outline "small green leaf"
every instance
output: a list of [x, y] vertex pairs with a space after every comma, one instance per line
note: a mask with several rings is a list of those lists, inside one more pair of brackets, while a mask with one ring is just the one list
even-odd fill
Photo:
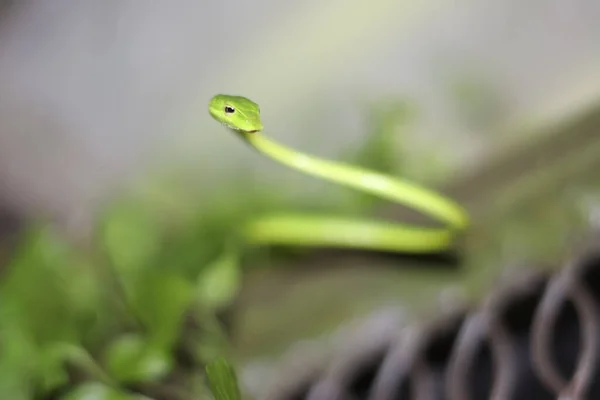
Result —
[[197, 293], [199, 302], [204, 309], [218, 309], [229, 304], [234, 299], [238, 292], [241, 283], [242, 275], [239, 260], [238, 251], [230, 246], [219, 258], [205, 268], [199, 275], [197, 281]]
[[135, 383], [146, 382], [163, 378], [172, 369], [173, 361], [168, 352], [151, 345], [147, 340], [136, 334], [129, 334], [121, 337], [116, 340], [109, 345], [106, 352], [106, 363], [109, 374], [117, 380], [123, 383]]
[[214, 313], [199, 310], [199, 312], [196, 316], [199, 321], [202, 321], [202, 331], [197, 335], [195, 343], [195, 349], [194, 353], [198, 359], [204, 362], [217, 358], [226, 351], [230, 344], [230, 342], [222, 324], [216, 317]]
[[214, 396], [215, 400], [241, 400], [242, 396], [240, 391], [236, 374], [234, 368], [226, 359], [219, 357], [207, 365], [206, 370], [210, 388]]
[[40, 370], [42, 387], [45, 392], [55, 389], [67, 383], [68, 381], [68, 375], [64, 367], [64, 362], [65, 360], [63, 356], [52, 349], [52, 347], [44, 350], [41, 355], [41, 361], [39, 366]]
[[150, 211], [136, 203], [124, 202], [113, 208], [105, 218], [102, 228], [102, 237], [105, 248], [120, 274], [134, 274], [149, 263], [157, 252], [160, 242], [160, 234], [161, 230]]
[[387, 98], [370, 105], [369, 116], [369, 131], [359, 148], [353, 155], [349, 157], [351, 162], [366, 168], [375, 170], [384, 173], [393, 174], [401, 172], [401, 165], [398, 160], [403, 149], [401, 138], [401, 131], [415, 121], [418, 115], [416, 105], [411, 101], [398, 98]]
[[148, 270], [138, 279], [132, 287], [132, 292], [131, 306], [148, 333], [148, 339], [154, 344], [162, 348], [170, 347], [178, 337], [184, 315], [191, 305], [194, 298], [194, 288], [192, 283], [172, 271], [163, 269], [159, 270]]
[[26, 239], [13, 258], [6, 274], [0, 283], [0, 291], [1, 301], [11, 312], [11, 323], [22, 325], [22, 329], [30, 335], [33, 341], [39, 344], [56, 340], [64, 340], [74, 337], [75, 333], [74, 327], [70, 322], [73, 316], [73, 302], [69, 298], [65, 287], [78, 282], [67, 282], [59, 272], [61, 268], [71, 268], [72, 258], [65, 244], [61, 241], [48, 229], [37, 229], [28, 232]]
[[36, 347], [30, 337], [23, 331], [21, 326], [11, 322], [11, 313], [6, 311], [6, 304], [0, 303], [0, 337], [3, 343], [10, 343], [10, 345], [2, 346], [0, 361], [0, 397], [4, 399], [19, 400], [24, 400], [31, 399], [33, 395], [33, 389], [30, 381], [30, 377], [38, 372], [39, 356]]
[[43, 352], [43, 357], [46, 362], [45, 371], [48, 375], [44, 377], [45, 382], [51, 385], [47, 387], [51, 390], [53, 383], [61, 383], [63, 369], [63, 365], [67, 362], [92, 378], [104, 383], [112, 383], [111, 379], [88, 352], [85, 348], [76, 344], [62, 342], [58, 342], [46, 347]]

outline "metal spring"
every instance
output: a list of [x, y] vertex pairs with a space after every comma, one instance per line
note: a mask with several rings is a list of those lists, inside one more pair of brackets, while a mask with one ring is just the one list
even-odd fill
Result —
[[364, 334], [362, 343], [346, 344], [346, 351], [331, 357], [325, 365], [306, 371], [292, 383], [272, 388], [256, 398], [272, 400], [475, 400], [483, 399], [502, 400], [572, 399], [577, 400], [600, 398], [599, 346], [600, 334], [600, 250], [587, 247], [554, 273], [547, 269], [535, 268], [521, 268], [518, 274], [502, 281], [477, 307], [464, 306], [439, 315], [437, 319], [424, 324], [406, 323], [375, 337]]

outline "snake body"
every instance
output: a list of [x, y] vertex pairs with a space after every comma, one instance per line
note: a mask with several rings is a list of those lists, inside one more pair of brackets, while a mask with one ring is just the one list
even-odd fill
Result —
[[411, 182], [351, 165], [322, 159], [296, 151], [267, 138], [263, 133], [263, 125], [258, 104], [245, 97], [219, 94], [212, 98], [209, 105], [209, 113], [216, 120], [235, 133], [254, 149], [276, 161], [304, 173], [377, 196], [384, 199], [411, 207], [443, 222], [445, 227], [435, 228], [407, 225], [384, 221], [353, 219], [333, 216], [311, 215], [287, 213], [258, 216], [247, 223], [242, 229], [244, 240], [255, 244], [353, 248], [369, 250], [411, 253], [423, 253], [443, 251], [451, 247], [457, 234], [468, 227], [469, 219], [465, 210], [452, 200]]

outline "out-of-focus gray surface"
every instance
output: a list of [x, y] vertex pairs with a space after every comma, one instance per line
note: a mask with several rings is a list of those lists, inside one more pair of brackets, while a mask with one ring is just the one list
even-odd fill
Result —
[[[266, 164], [217, 127], [206, 113], [206, 102], [216, 92], [244, 93], [260, 102], [269, 133], [289, 143], [328, 156], [362, 137], [365, 128], [359, 113], [362, 102], [388, 94], [406, 95], [418, 101], [426, 116], [411, 136], [417, 153], [433, 142], [444, 151], [450, 165], [476, 162], [495, 141], [487, 133], [505, 123], [594, 95], [600, 85], [597, 71], [600, 66], [600, 3], [594, 0], [476, 1], [449, 2], [380, 0], [339, 0], [295, 2], [233, 0], [228, 2], [166, 1], [53, 1], [31, 0], [5, 7], [0, 27], [0, 183], [4, 200], [28, 208], [52, 213], [62, 220], [85, 217], [95, 202], [141, 171], [142, 161], [176, 158], [198, 168], [198, 184], [209, 184], [243, 163]], [[446, 86], [456, 76], [473, 73], [490, 83], [508, 103], [491, 126], [473, 127], [458, 118]], [[305, 178], [277, 168], [275, 174], [286, 180]]]

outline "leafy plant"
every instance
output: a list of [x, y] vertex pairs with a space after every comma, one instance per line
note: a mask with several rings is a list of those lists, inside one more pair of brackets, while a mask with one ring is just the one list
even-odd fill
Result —
[[[94, 392], [99, 399], [141, 398], [127, 392], [128, 386], [168, 380], [175, 371], [177, 362], [175, 353], [186, 327], [184, 323], [188, 316], [201, 317], [196, 323], [207, 326], [197, 340], [221, 345], [226, 342], [206, 336], [222, 334], [222, 330], [212, 328], [217, 324], [215, 314], [228, 306], [237, 293], [240, 281], [240, 265], [234, 252], [227, 251], [213, 261], [207, 262], [208, 254], [216, 251], [218, 237], [214, 236], [215, 248], [211, 251], [196, 241], [196, 249], [187, 248], [185, 257], [173, 257], [173, 243], [182, 244], [194, 236], [202, 237], [204, 225], [169, 230], [157, 220], [158, 212], [124, 203], [106, 215], [97, 238], [98, 248], [86, 251], [72, 248], [50, 229], [37, 227], [31, 229], [8, 268], [9, 272], [1, 283], [0, 298], [0, 333], [3, 356], [0, 360], [0, 392], [3, 398], [24, 399], [65, 390], [67, 399], [83, 398]], [[202, 356], [203, 352], [192, 349], [193, 357]], [[78, 379], [83, 379], [87, 384], [76, 385]], [[72, 370], [80, 377], [74, 380]], [[200, 366], [206, 360], [199, 359]]]
[[233, 367], [225, 358], [219, 357], [207, 365], [206, 369], [210, 387], [213, 394], [216, 400], [241, 400], [241, 395], [235, 371]]

